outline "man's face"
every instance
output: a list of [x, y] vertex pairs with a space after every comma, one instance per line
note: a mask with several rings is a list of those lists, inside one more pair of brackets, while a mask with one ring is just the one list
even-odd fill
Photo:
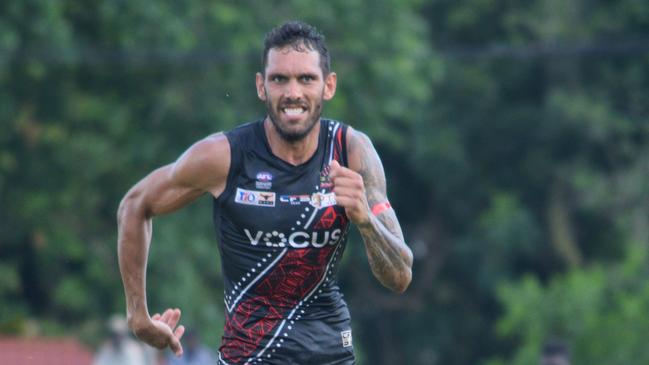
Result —
[[301, 140], [310, 132], [319, 120], [324, 100], [329, 100], [334, 96], [336, 85], [336, 74], [332, 72], [325, 76], [320, 66], [320, 56], [318, 52], [304, 47], [299, 51], [290, 46], [282, 48], [274, 48], [269, 50], [266, 67], [264, 74], [258, 73], [256, 77], [257, 92], [260, 99], [265, 102], [268, 114], [276, 130], [283, 139], [290, 142]]

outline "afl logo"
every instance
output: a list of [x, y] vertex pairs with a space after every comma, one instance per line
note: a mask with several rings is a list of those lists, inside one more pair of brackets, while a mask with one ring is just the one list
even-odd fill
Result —
[[257, 189], [270, 189], [272, 186], [273, 175], [271, 173], [264, 171], [257, 173], [256, 177], [256, 181], [255, 185]]

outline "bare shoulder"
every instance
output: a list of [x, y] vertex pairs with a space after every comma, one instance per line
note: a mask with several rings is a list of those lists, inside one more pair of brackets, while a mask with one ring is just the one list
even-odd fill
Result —
[[382, 168], [380, 159], [369, 136], [362, 132], [354, 129], [350, 126], [348, 127], [346, 139], [347, 141], [347, 148], [349, 168], [357, 172], [361, 173], [363, 169], [371, 166], [377, 164]]
[[183, 185], [211, 192], [214, 196], [218, 196], [224, 190], [231, 161], [230, 145], [226, 136], [222, 133], [215, 133], [195, 143], [183, 153], [173, 165], [173, 172], [174, 179]]
[[368, 191], [368, 197], [373, 200], [380, 200], [385, 193], [386, 188], [385, 175], [382, 163], [378, 154], [370, 138], [364, 133], [349, 127], [347, 131], [347, 148], [349, 168], [354, 171], [360, 174], [363, 178], [365, 186]]

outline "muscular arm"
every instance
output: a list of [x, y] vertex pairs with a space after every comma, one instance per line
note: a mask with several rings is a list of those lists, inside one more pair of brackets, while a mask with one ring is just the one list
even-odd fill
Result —
[[[153, 323], [147, 308], [146, 293], [146, 266], [152, 231], [152, 217], [174, 211], [190, 203], [207, 192], [217, 197], [224, 189], [230, 162], [230, 149], [226, 138], [221, 134], [216, 134], [196, 143], [175, 162], [155, 170], [131, 188], [121, 201], [118, 212], [118, 259], [125, 292], [129, 325], [138, 337], [152, 345], [161, 348], [166, 346], [165, 338], [152, 327]], [[180, 313], [163, 314], [163, 320], [175, 321], [164, 316], [178, 317]]]
[[371, 213], [371, 207], [377, 204], [387, 202], [386, 184], [383, 166], [371, 142], [367, 136], [350, 128], [348, 135], [349, 169], [359, 174], [360, 180], [354, 176], [350, 176], [351, 181], [344, 185], [355, 187], [355, 191], [342, 188], [336, 194], [336, 198], [345, 208], [348, 216], [357, 226], [363, 239], [370, 266], [374, 275], [383, 285], [392, 290], [400, 293], [406, 290], [411, 280], [412, 274], [412, 252], [406, 244], [395, 212], [390, 208], [382, 212], [377, 216]]

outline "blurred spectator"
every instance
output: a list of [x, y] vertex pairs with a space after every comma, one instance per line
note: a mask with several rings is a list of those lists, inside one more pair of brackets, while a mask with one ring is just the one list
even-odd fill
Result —
[[138, 342], [142, 347], [144, 355], [145, 362], [143, 363], [146, 365], [166, 365], [165, 352], [157, 349], [142, 342], [138, 341]]
[[198, 334], [195, 330], [187, 330], [184, 335], [183, 342], [183, 355], [180, 357], [176, 357], [173, 353], [168, 356], [168, 365], [217, 365], [215, 354], [212, 351], [201, 343]]
[[144, 352], [142, 346], [136, 341], [129, 337], [129, 331], [125, 319], [119, 316], [113, 316], [108, 323], [108, 328], [110, 332], [110, 337], [100, 348], [94, 359], [93, 365], [146, 365]]
[[543, 347], [541, 355], [540, 365], [570, 365], [570, 352], [568, 346], [564, 342], [558, 341], [548, 341]]

